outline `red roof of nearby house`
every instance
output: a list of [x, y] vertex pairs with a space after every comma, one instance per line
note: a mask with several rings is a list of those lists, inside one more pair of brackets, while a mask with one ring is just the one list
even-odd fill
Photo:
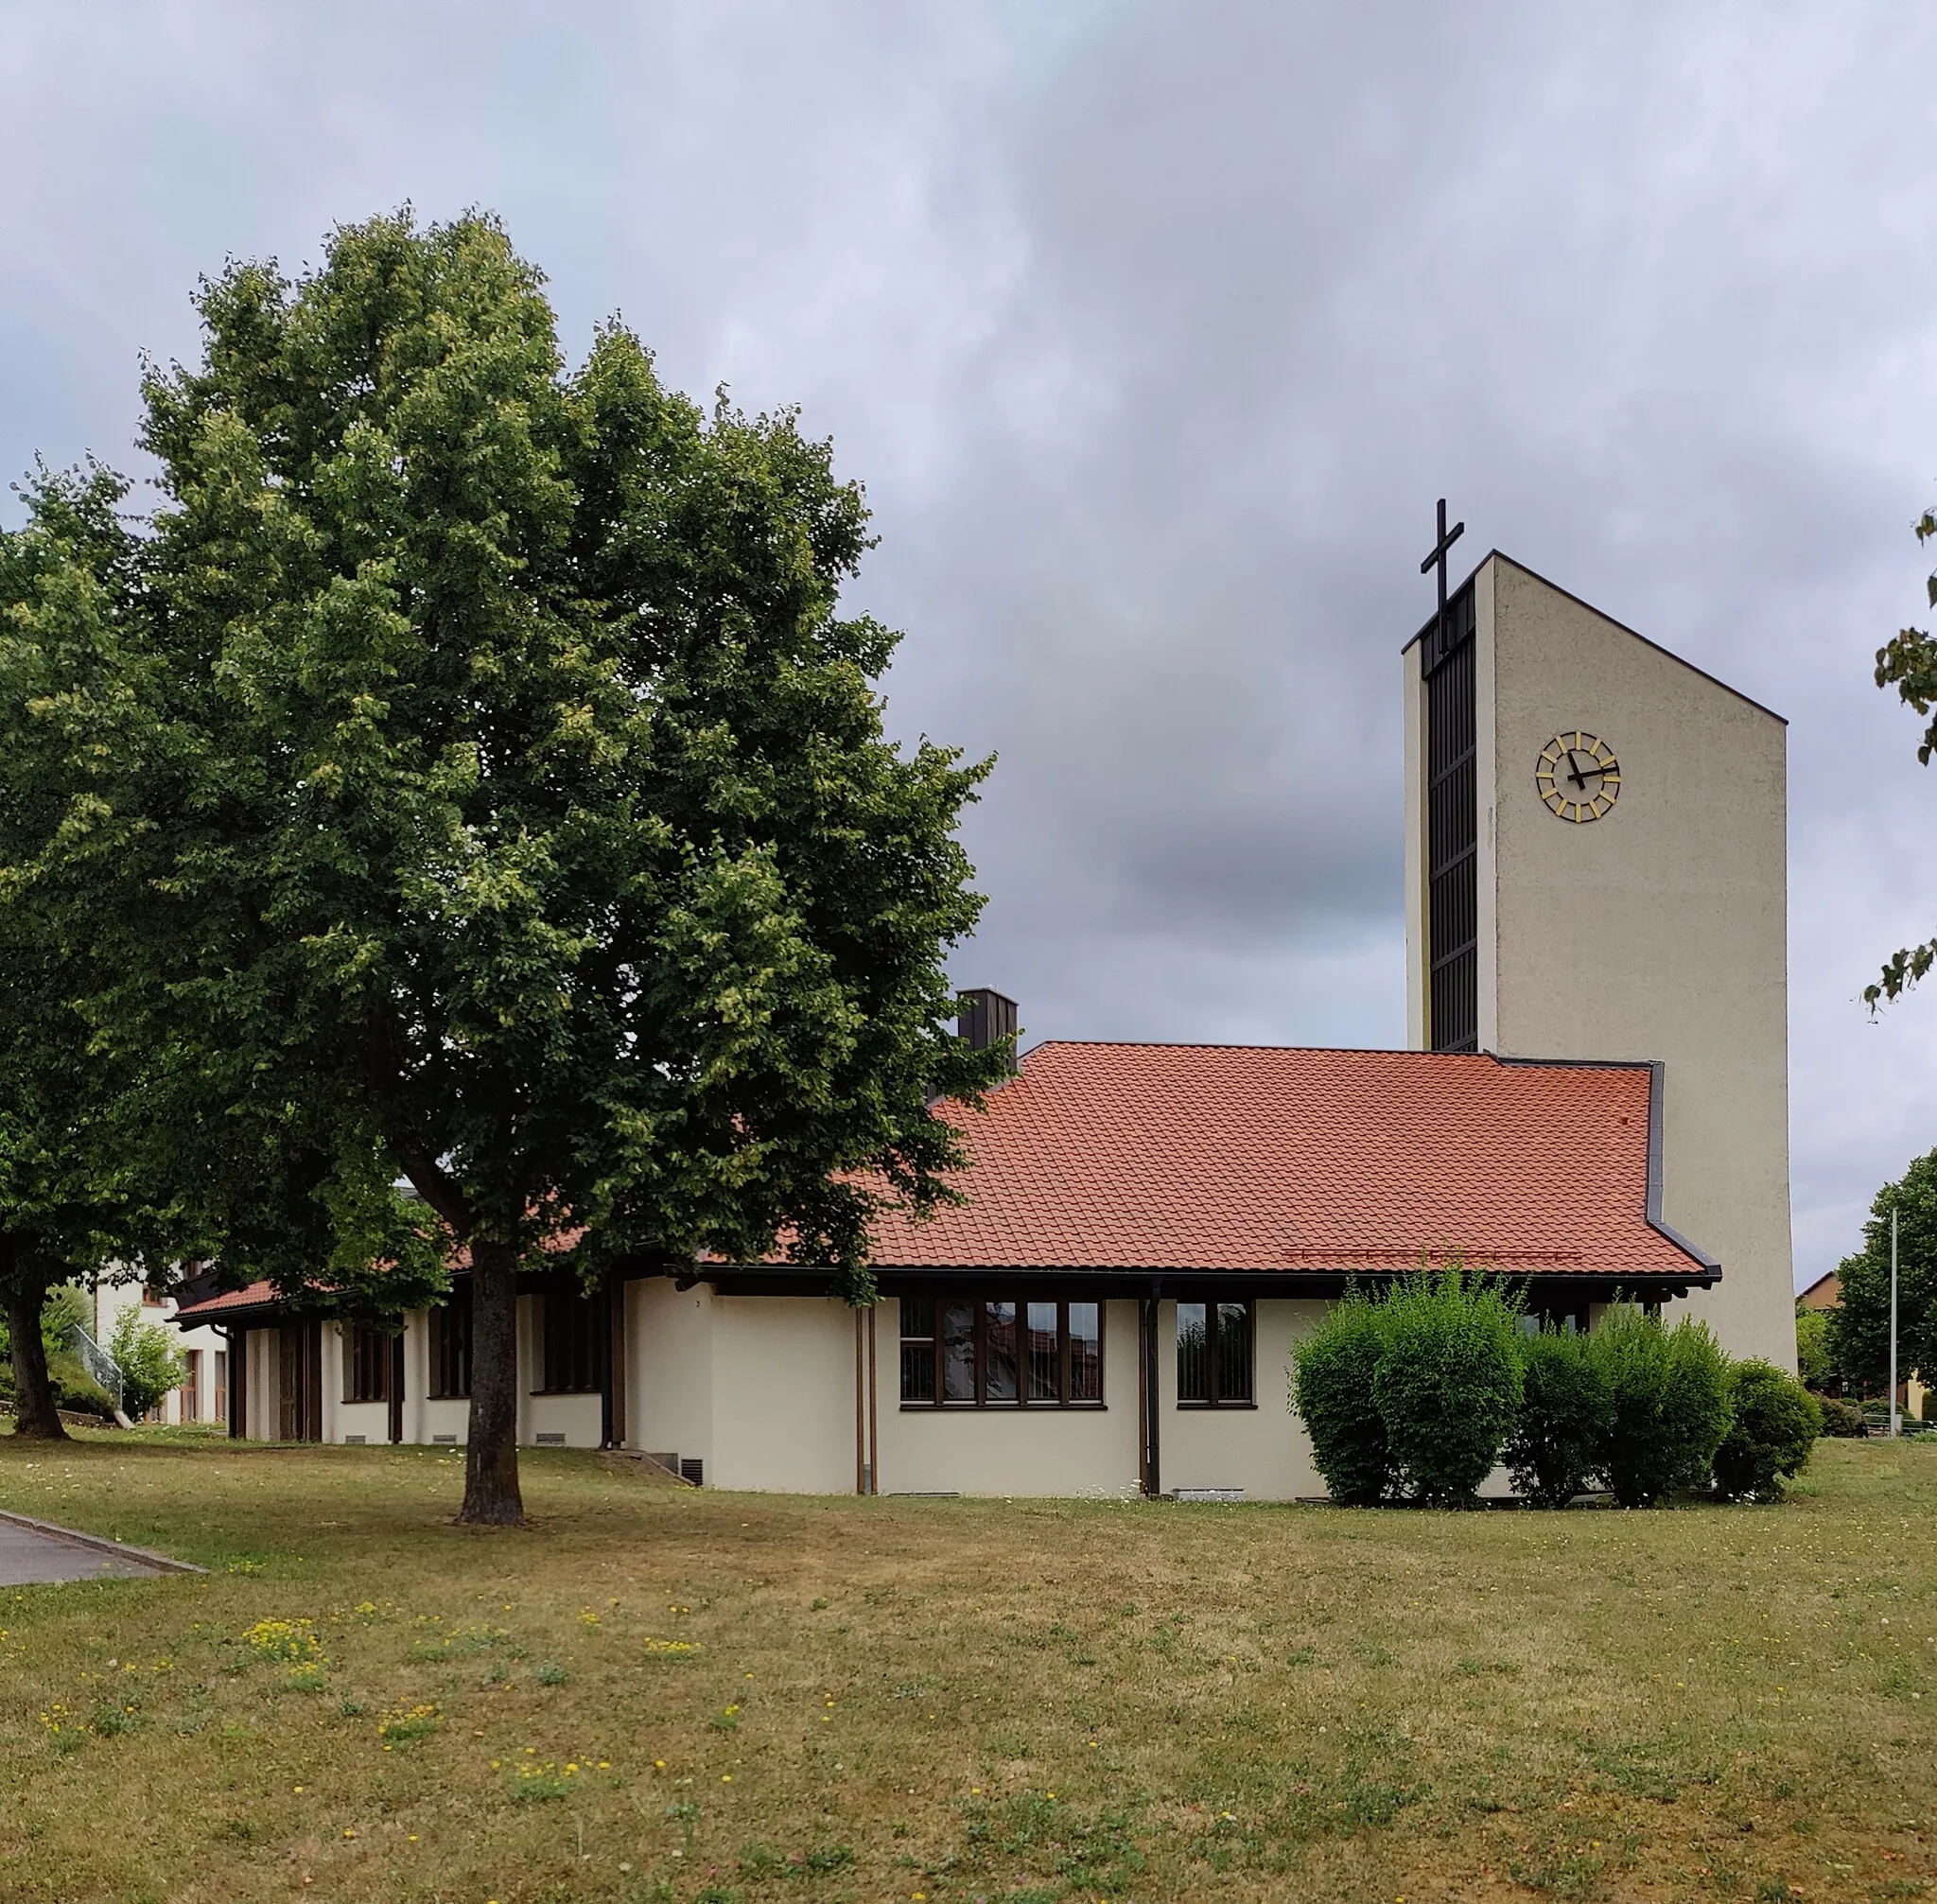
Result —
[[[233, 1311], [277, 1307], [285, 1300], [270, 1282], [264, 1280], [177, 1307], [177, 1319], [198, 1322]], [[577, 1226], [546, 1238], [542, 1247], [549, 1253], [562, 1253], [572, 1249], [585, 1234], [584, 1226]], [[469, 1245], [458, 1244], [446, 1257], [446, 1267], [455, 1274], [470, 1270], [471, 1263]]]
[[1396, 1271], [1459, 1253], [1471, 1264], [1517, 1272], [1709, 1279], [1716, 1266], [1650, 1219], [1650, 1067], [1640, 1065], [1518, 1062], [1486, 1056], [1347, 1050], [1048, 1042], [1028, 1053], [1020, 1075], [989, 1095], [984, 1114], [951, 1109], [972, 1164], [954, 1180], [969, 1200], [924, 1223], [889, 1215], [874, 1227], [877, 1267]]
[[175, 1319], [184, 1321], [191, 1319], [199, 1322], [228, 1311], [271, 1306], [279, 1301], [274, 1285], [270, 1281], [258, 1281], [235, 1290], [227, 1291], [178, 1307]]

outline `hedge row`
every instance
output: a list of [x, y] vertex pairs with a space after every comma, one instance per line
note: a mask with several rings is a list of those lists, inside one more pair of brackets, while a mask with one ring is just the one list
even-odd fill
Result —
[[1794, 1378], [1763, 1360], [1730, 1361], [1705, 1326], [1689, 1319], [1670, 1328], [1637, 1308], [1618, 1307], [1590, 1336], [1546, 1329], [1523, 1335], [1519, 1301], [1496, 1280], [1451, 1270], [1405, 1278], [1379, 1298], [1350, 1292], [1295, 1349], [1290, 1398], [1312, 1438], [1315, 1459], [1334, 1499], [1347, 1505], [1467, 1505], [1494, 1468], [1506, 1464], [1517, 1492], [1535, 1506], [1561, 1507], [1581, 1493], [1604, 1487], [1624, 1506], [1645, 1506], [1711, 1487], [1729, 1499], [1775, 1499], [1806, 1461], [1824, 1423], [1816, 1401]]

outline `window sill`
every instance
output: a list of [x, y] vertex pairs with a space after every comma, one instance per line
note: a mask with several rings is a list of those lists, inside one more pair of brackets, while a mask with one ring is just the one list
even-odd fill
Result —
[[449, 1402], [468, 1402], [470, 1398], [469, 1392], [450, 1392], [440, 1391], [428, 1394], [424, 1399], [428, 1401]]
[[599, 1396], [602, 1391], [598, 1386], [586, 1389], [545, 1389], [528, 1391], [531, 1398], [555, 1398], [587, 1396]]
[[1257, 1412], [1259, 1406], [1256, 1402], [1178, 1402], [1175, 1406], [1178, 1412]]
[[985, 1414], [1045, 1416], [1107, 1412], [1108, 1405], [1102, 1402], [1084, 1402], [1066, 1404], [1040, 1402], [1023, 1404], [1004, 1402], [982, 1404], [957, 1401], [938, 1404], [903, 1402], [899, 1405], [899, 1412], [919, 1414], [986, 1415]]

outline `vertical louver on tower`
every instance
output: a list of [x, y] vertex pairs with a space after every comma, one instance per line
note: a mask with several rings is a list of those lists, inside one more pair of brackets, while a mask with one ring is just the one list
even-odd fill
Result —
[[1447, 602], [1444, 629], [1429, 628], [1424, 642], [1426, 694], [1427, 996], [1429, 1049], [1459, 1053], [1477, 1049], [1477, 895], [1476, 695], [1474, 591], [1470, 584]]

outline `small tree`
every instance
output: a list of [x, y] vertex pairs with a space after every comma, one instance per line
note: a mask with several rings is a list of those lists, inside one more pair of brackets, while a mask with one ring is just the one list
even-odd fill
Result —
[[1378, 1506], [1393, 1485], [1393, 1462], [1384, 1421], [1373, 1389], [1383, 1349], [1382, 1307], [1352, 1287], [1294, 1347], [1290, 1382], [1292, 1409], [1304, 1423], [1312, 1441], [1314, 1461], [1334, 1501], [1345, 1506]]
[[1714, 1471], [1719, 1491], [1730, 1499], [1780, 1500], [1786, 1481], [1803, 1469], [1823, 1428], [1823, 1411], [1816, 1399], [1793, 1377], [1762, 1359], [1753, 1358], [1733, 1364], [1728, 1371], [1732, 1424], [1715, 1457]]
[[1799, 1377], [1807, 1388], [1814, 1389], [1825, 1388], [1836, 1373], [1832, 1338], [1832, 1319], [1829, 1312], [1812, 1308], [1802, 1308], [1796, 1314], [1796, 1336]]
[[1873, 1199], [1859, 1251], [1844, 1258], [1838, 1267], [1841, 1282], [1841, 1306], [1831, 1313], [1830, 1348], [1838, 1371], [1872, 1388], [1887, 1383], [1889, 1361], [1892, 1213], [1895, 1212], [1898, 1232], [1898, 1367], [1900, 1379], [1915, 1369], [1937, 1370], [1937, 1150], [1912, 1161], [1896, 1182], [1884, 1183]]
[[1424, 1506], [1454, 1507], [1470, 1504], [1497, 1462], [1520, 1407], [1522, 1389], [1516, 1308], [1495, 1282], [1455, 1267], [1410, 1276], [1390, 1290], [1383, 1306], [1380, 1356], [1371, 1385], [1393, 1462], [1410, 1495]]
[[119, 1311], [107, 1349], [121, 1371], [123, 1382], [123, 1412], [137, 1419], [149, 1411], [184, 1379], [187, 1364], [175, 1332], [166, 1326], [144, 1321], [138, 1305], [131, 1304]]
[[1524, 1378], [1523, 1396], [1515, 1430], [1505, 1455], [1517, 1493], [1543, 1508], [1562, 1508], [1595, 1482], [1605, 1456], [1613, 1415], [1613, 1399], [1608, 1377], [1587, 1336], [1548, 1327], [1521, 1343]]

